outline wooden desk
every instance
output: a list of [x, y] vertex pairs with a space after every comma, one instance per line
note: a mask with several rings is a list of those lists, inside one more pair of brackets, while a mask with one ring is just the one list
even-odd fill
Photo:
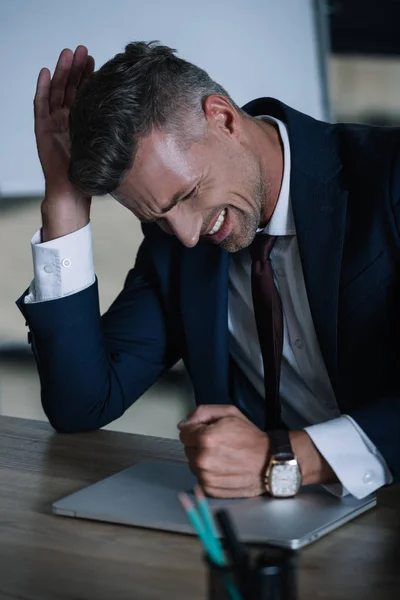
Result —
[[[142, 458], [182, 461], [183, 457], [179, 443], [171, 440], [105, 431], [86, 434], [56, 435], [46, 423], [4, 417], [0, 417], [0, 598], [12, 600], [55, 600], [60, 599], [123, 600], [203, 600], [205, 596], [205, 572], [201, 559], [201, 550], [196, 538], [147, 530], [52, 516], [51, 505], [53, 501], [129, 466]], [[396, 486], [379, 492], [379, 507], [301, 551], [300, 596], [302, 600], [335, 599], [397, 599], [400, 595], [400, 487]]]

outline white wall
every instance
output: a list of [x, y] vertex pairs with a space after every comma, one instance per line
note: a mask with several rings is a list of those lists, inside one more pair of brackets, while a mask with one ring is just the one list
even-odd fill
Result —
[[0, 196], [42, 194], [43, 179], [36, 153], [33, 129], [32, 103], [38, 72], [43, 65], [53, 70], [60, 51], [65, 47], [75, 48], [79, 44], [87, 45], [98, 67], [122, 49], [128, 41], [157, 39], [179, 50], [180, 55], [206, 69], [212, 77], [225, 86], [240, 105], [254, 98], [266, 95], [274, 96], [317, 118], [323, 118], [323, 99], [318, 73], [318, 62], [311, 0], [182, 0], [53, 0], [1, 0], [0, 8]]

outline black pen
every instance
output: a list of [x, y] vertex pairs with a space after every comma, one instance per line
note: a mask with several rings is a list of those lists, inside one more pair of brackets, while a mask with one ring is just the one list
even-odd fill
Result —
[[249, 558], [247, 550], [244, 546], [238, 539], [231, 518], [226, 510], [222, 509], [214, 513], [225, 539], [226, 548], [228, 553], [234, 570], [237, 574], [239, 579], [240, 587], [247, 598], [246, 591], [250, 585], [249, 578], [250, 574], [249, 567]]

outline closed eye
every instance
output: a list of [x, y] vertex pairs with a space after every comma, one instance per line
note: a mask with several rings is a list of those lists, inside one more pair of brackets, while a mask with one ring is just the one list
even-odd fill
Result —
[[[162, 215], [166, 214], [179, 203], [190, 199], [196, 196], [198, 192], [199, 188], [199, 184], [197, 184], [189, 193], [182, 197], [177, 193], [171, 204], [171, 205], [162, 210]], [[145, 219], [140, 219], [142, 223], [149, 224], [158, 222], [164, 217], [160, 215], [159, 217], [154, 217], [149, 219], [143, 220]]]
[[189, 199], [197, 195], [198, 189], [199, 186], [197, 184], [187, 195], [182, 198], [181, 197], [181, 201], [184, 201]]

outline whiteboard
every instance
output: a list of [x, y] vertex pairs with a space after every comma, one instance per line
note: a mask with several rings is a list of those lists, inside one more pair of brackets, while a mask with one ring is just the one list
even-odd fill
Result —
[[187, 0], [32, 0], [0, 0], [0, 197], [39, 195], [43, 194], [44, 182], [36, 150], [33, 128], [33, 100], [38, 72], [44, 65], [53, 72], [60, 51], [65, 47], [75, 48], [79, 44], [87, 45], [96, 62], [96, 69], [121, 50], [128, 42], [138, 40], [157, 40], [178, 50], [178, 55], [205, 69], [217, 81], [224, 86], [239, 105], [260, 96], [273, 96], [316, 118], [324, 118], [324, 92], [320, 69], [320, 53], [313, 0]]

